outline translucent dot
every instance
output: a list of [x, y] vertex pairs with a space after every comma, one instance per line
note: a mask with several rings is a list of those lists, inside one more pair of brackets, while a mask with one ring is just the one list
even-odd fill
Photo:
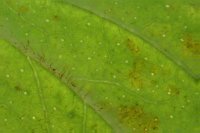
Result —
[[114, 2], [115, 5], [119, 4], [117, 3], [119, 2]]
[[67, 29], [66, 25], [65, 27], [64, 25], [64, 29]]
[[27, 93], [28, 92], [24, 91], [24, 95], [27, 95]]
[[6, 74], [6, 77], [9, 78], [11, 76], [8, 74]]
[[80, 43], [83, 43], [83, 40], [80, 40]]
[[166, 36], [166, 34], [162, 34], [162, 37], [165, 38]]
[[109, 97], [105, 97], [106, 101], [108, 98]]
[[172, 92], [168, 91], [168, 95], [171, 95], [171, 93]]
[[21, 71], [23, 74], [24, 70], [25, 69], [20, 69], [20, 73]]
[[122, 94], [122, 98], [125, 98], [127, 96], [123, 95]]
[[184, 26], [184, 29], [187, 29], [187, 26]]
[[153, 76], [156, 74], [152, 73], [150, 74]]
[[61, 59], [62, 57], [62, 55], [59, 55], [58, 58]]
[[146, 58], [145, 56], [144, 60], [148, 60], [147, 56]]
[[182, 38], [179, 40], [182, 42], [184, 42], [184, 39]]
[[61, 42], [64, 42], [65, 41], [62, 37], [61, 40]]
[[49, 21], [49, 19], [44, 20], [48, 23]]
[[72, 67], [72, 70], [75, 70], [75, 67]]
[[89, 22], [86, 24], [89, 26], [92, 24]]
[[97, 72], [100, 70], [98, 69], [94, 70]]
[[173, 119], [175, 117], [172, 115], [170, 115], [170, 118]]
[[116, 75], [113, 75], [114, 80], [116, 77]]
[[137, 88], [137, 91], [140, 91], [140, 88]]
[[156, 92], [154, 91], [156, 90], [152, 90], [152, 93]]
[[97, 43], [101, 45], [103, 43], [101, 42]]
[[158, 86], [160, 85], [156, 85], [156, 88], [160, 87]]
[[26, 33], [25, 32], [25, 36], [28, 36], [30, 34]]
[[125, 61], [126, 65], [129, 61], [127, 60]]
[[91, 60], [91, 57], [88, 57], [88, 60]]
[[58, 109], [55, 107], [53, 107], [53, 110], [56, 111]]
[[120, 43], [117, 43], [117, 46], [120, 46]]
[[5, 117], [4, 121], [7, 122], [8, 121]]
[[166, 8], [170, 8], [170, 5], [166, 4], [168, 5], [165, 5]]
[[137, 18], [138, 17], [134, 17], [135, 21]]
[[35, 120], [37, 118], [34, 116], [32, 116], [32, 119]]

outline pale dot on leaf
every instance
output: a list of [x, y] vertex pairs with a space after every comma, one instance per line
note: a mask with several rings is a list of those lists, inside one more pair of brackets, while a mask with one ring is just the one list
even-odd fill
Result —
[[166, 34], [162, 34], [162, 37], [165, 38], [166, 36]]
[[88, 56], [88, 60], [91, 60], [93, 58], [89, 57]]
[[89, 22], [86, 24], [89, 26], [92, 24]]
[[61, 42], [64, 42], [65, 41], [62, 37], [61, 40]]
[[166, 4], [165, 6], [166, 8], [170, 8], [170, 5]]
[[24, 91], [24, 95], [27, 95], [27, 93], [28, 92]]
[[20, 69], [20, 73], [21, 71], [23, 74], [24, 70], [25, 69]]
[[182, 38], [179, 40], [182, 42], [184, 42], [184, 39]]
[[9, 78], [11, 76], [8, 74], [6, 74], [6, 77]]
[[44, 20], [48, 23], [49, 21], [49, 19]]
[[58, 58], [61, 59], [62, 57], [62, 55], [59, 55]]
[[35, 120], [37, 118], [34, 116], [32, 116], [32, 119]]

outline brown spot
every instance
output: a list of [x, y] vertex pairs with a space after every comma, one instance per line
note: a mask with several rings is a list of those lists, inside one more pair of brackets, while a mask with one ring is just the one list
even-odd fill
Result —
[[185, 36], [183, 40], [184, 48], [186, 50], [184, 50], [186, 53], [187, 55], [188, 52], [194, 55], [200, 55], [200, 45], [199, 41], [194, 39], [190, 36], [186, 36], [186, 38]]
[[53, 15], [53, 20], [55, 21], [59, 21], [60, 19], [61, 18], [57, 15]]
[[20, 86], [18, 85], [17, 85], [14, 87], [16, 91], [21, 91], [22, 90]]
[[168, 85], [167, 87], [167, 91], [171, 93], [169, 94], [173, 96], [178, 96], [180, 93], [179, 89], [180, 91], [180, 89], [174, 85]]
[[75, 83], [72, 81], [70, 83], [73, 87], [77, 87]]
[[29, 10], [29, 8], [25, 6], [20, 6], [18, 10], [18, 13], [27, 13]]
[[126, 41], [127, 46], [129, 49], [133, 54], [137, 54], [139, 51], [139, 47], [133, 42], [134, 41], [128, 38]]
[[158, 130], [159, 122], [158, 118], [153, 116], [150, 114], [144, 112], [143, 108], [137, 105], [133, 106], [121, 106], [119, 110], [118, 111], [118, 116], [122, 124], [132, 129], [136, 129], [137, 131], [142, 133], [145, 132], [145, 133], [150, 132], [154, 130]]

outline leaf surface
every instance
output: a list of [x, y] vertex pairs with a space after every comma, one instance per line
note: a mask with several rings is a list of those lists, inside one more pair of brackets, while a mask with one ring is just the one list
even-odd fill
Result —
[[[2, 41], [0, 54], [2, 55], [1, 69], [2, 88], [5, 88], [1, 94], [2, 101], [8, 102], [1, 105], [2, 116], [4, 120], [1, 124], [2, 130], [8, 131], [25, 132], [31, 132], [30, 127], [39, 132], [95, 132], [148, 132], [152, 133], [173, 132], [192, 132], [196, 133], [200, 131], [199, 107], [199, 83], [189, 76], [179, 67], [147, 42], [118, 26], [93, 14], [79, 8], [57, 1], [48, 0], [44, 1], [34, 0], [27, 1], [23, 0], [18, 1], [10, 0], [6, 0], [1, 2], [0, 9], [0, 37], [7, 42]], [[27, 97], [22, 94], [30, 94], [30, 98], [24, 104], [24, 101]], [[26, 122], [19, 118], [25, 114]], [[9, 121], [8, 117], [12, 119], [10, 124], [3, 126]], [[76, 99], [78, 105], [74, 106], [73, 99]], [[19, 128], [20, 122], [25, 128]], [[17, 126], [11, 130], [10, 125]], [[69, 87], [76, 95], [69, 91]], [[86, 115], [84, 111], [89, 108]], [[84, 102], [80, 102], [79, 96]], [[25, 111], [30, 109], [27, 115]], [[10, 79], [12, 74], [15, 78]], [[51, 74], [57, 77], [56, 80]], [[66, 85], [61, 85], [60, 81]], [[21, 90], [19, 94], [16, 90]], [[16, 100], [21, 100], [15, 104]], [[6, 96], [7, 93], [12, 96]], [[15, 112], [20, 116], [12, 113]]]

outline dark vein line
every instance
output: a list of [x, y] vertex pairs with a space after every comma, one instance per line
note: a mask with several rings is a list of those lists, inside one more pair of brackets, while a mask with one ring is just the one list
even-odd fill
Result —
[[38, 97], [39, 95], [40, 102], [42, 106], [43, 116], [44, 114], [45, 128], [46, 132], [49, 133], [49, 122], [48, 117], [47, 108], [44, 98], [44, 92], [42, 87], [41, 86], [40, 81], [36, 70], [33, 65], [31, 60], [28, 56], [27, 59], [33, 71], [34, 77], [35, 78], [38, 90], [37, 93], [38, 91]]

